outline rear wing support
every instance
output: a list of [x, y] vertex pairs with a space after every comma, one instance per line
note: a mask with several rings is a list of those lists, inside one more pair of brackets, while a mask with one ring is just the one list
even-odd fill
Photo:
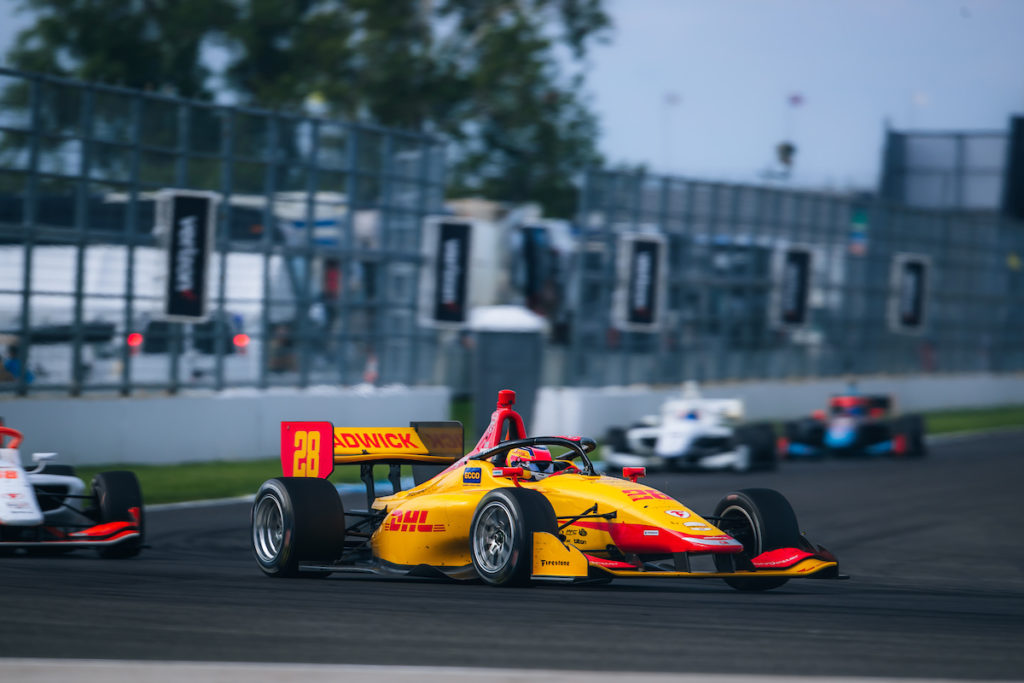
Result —
[[[360, 478], [364, 485], [366, 490], [367, 504], [367, 509], [371, 508], [376, 496], [375, 486], [373, 472], [374, 463], [362, 463], [360, 466]], [[401, 489], [401, 464], [393, 463], [389, 465], [388, 480], [392, 487], [392, 493], [398, 493]]]

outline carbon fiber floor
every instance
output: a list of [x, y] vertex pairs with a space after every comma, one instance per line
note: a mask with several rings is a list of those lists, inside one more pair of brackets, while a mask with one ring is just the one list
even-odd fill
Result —
[[943, 443], [923, 461], [836, 461], [785, 464], [775, 473], [742, 476], [722, 474], [652, 476], [648, 481], [706, 513], [727, 490], [753, 486], [777, 488], [790, 498], [809, 537], [836, 552], [851, 582], [797, 581], [765, 594], [738, 594], [719, 582], [622, 581], [601, 587], [540, 587], [529, 589], [494, 589], [481, 585], [334, 575], [324, 580], [275, 581], [263, 577], [252, 562], [247, 540], [248, 505], [239, 504], [149, 513], [150, 549], [134, 560], [103, 561], [86, 552], [64, 556], [0, 558], [0, 656], [279, 662], [317, 662], [682, 672], [711, 672], [961, 678], [1021, 678], [1024, 674], [1024, 538], [1019, 522], [1024, 471], [1024, 431]]

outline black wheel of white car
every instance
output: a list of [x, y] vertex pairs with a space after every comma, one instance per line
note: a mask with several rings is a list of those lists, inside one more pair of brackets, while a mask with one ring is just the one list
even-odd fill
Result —
[[557, 522], [552, 504], [541, 493], [521, 488], [499, 488], [486, 494], [478, 505], [470, 527], [470, 548], [473, 565], [484, 582], [497, 586], [528, 584], [532, 571], [533, 532], [544, 532], [557, 534]]
[[771, 470], [776, 468], [777, 464], [776, 440], [774, 428], [769, 423], [757, 423], [736, 427], [734, 437], [738, 449], [745, 449], [746, 458], [740, 457], [735, 468], [738, 471], [761, 470]]
[[259, 490], [251, 510], [251, 541], [257, 564], [264, 573], [271, 577], [326, 576], [327, 572], [301, 572], [300, 563], [305, 562], [329, 563], [339, 558], [343, 547], [345, 532], [344, 509], [338, 492], [331, 483], [323, 479], [280, 477], [265, 482]]
[[[769, 489], [744, 489], [726, 495], [716, 506], [714, 517], [718, 519], [718, 527], [743, 544], [744, 550], [739, 559], [748, 561], [764, 552], [780, 548], [804, 546], [795, 514], [787, 499], [777, 491]], [[746, 591], [761, 591], [779, 587], [789, 580], [785, 577], [763, 578], [724, 578], [726, 583], [737, 590]], [[730, 556], [718, 554], [714, 558], [717, 571], [724, 572], [733, 570], [733, 560]]]
[[92, 490], [101, 523], [122, 521], [137, 522], [140, 534], [137, 538], [109, 546], [98, 548], [99, 555], [104, 558], [123, 558], [136, 556], [141, 552], [145, 538], [145, 516], [141, 488], [135, 474], [130, 471], [110, 471], [97, 474], [92, 481]]

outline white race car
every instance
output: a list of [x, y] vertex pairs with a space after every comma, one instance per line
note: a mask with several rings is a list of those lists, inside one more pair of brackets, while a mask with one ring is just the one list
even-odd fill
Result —
[[741, 424], [744, 412], [743, 401], [736, 399], [711, 399], [702, 397], [693, 382], [686, 384], [682, 396], [668, 400], [662, 405], [660, 415], [646, 417], [630, 428], [610, 428], [603, 451], [603, 461], [614, 467], [646, 467], [654, 469], [731, 470], [743, 472], [755, 469], [774, 469], [777, 463], [775, 427], [768, 423]]
[[[130, 557], [139, 554], [144, 542], [144, 515], [141, 491], [135, 474], [129, 471], [111, 471], [97, 474], [93, 480], [91, 493], [87, 494], [85, 483], [75, 475], [72, 466], [49, 463], [56, 453], [33, 453], [34, 468], [26, 471], [21, 465], [18, 447], [23, 435], [16, 430], [0, 426], [0, 555], [10, 554], [19, 549], [29, 552], [59, 552], [86, 547], [96, 548], [101, 557]], [[11, 439], [7, 447], [2, 447], [4, 439]]]

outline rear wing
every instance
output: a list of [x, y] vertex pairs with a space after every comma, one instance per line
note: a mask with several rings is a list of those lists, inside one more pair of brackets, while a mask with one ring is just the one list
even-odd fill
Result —
[[451, 465], [463, 456], [463, 426], [458, 421], [412, 422], [408, 428], [369, 428], [335, 427], [329, 422], [296, 422], [282, 421], [281, 426], [281, 460], [283, 476], [328, 478], [332, 473], [335, 465], [354, 464], [365, 465], [382, 464], [397, 465], [406, 464]]

